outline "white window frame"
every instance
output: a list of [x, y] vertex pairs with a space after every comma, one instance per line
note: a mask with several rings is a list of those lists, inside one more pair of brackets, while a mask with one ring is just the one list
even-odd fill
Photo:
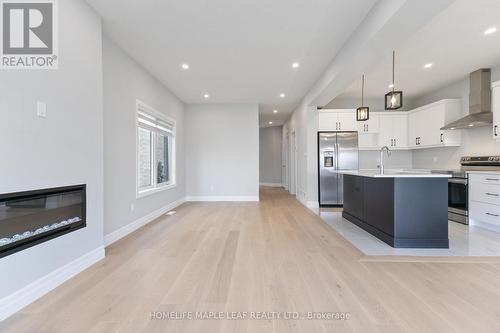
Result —
[[[145, 103], [139, 100], [136, 100], [136, 114], [135, 112], [136, 127], [135, 131], [136, 139], [136, 198], [140, 198], [176, 187], [176, 121], [151, 107]], [[155, 131], [140, 124], [139, 119], [139, 113], [144, 113], [163, 122], [169, 123], [172, 127], [172, 131], [169, 135], [169, 182], [158, 184], [157, 179], [156, 155], [157, 135], [161, 131]], [[153, 135], [151, 149], [151, 176], [152, 184], [144, 187], [139, 187], [139, 128], [144, 128], [152, 132]]]

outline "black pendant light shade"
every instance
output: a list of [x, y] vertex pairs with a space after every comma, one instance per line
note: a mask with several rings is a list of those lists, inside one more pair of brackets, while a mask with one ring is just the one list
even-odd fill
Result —
[[356, 120], [359, 121], [365, 121], [369, 120], [369, 107], [364, 106], [364, 74], [362, 77], [362, 94], [361, 107], [358, 107], [356, 110]]
[[400, 109], [403, 105], [403, 92], [401, 91], [395, 91], [395, 85], [394, 81], [395, 75], [395, 51], [393, 51], [392, 73], [392, 91], [391, 91], [385, 95], [385, 109], [388, 110], [395, 110]]
[[385, 95], [385, 109], [388, 110], [396, 110], [402, 107], [403, 105], [403, 92], [401, 91], [391, 91]]

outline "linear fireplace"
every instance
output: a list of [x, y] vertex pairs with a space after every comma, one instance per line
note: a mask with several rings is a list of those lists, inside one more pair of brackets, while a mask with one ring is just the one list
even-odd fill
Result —
[[54, 238], [79, 229], [86, 226], [86, 185], [76, 185], [63, 187], [5, 194], [0, 194], [0, 257], [6, 256]]

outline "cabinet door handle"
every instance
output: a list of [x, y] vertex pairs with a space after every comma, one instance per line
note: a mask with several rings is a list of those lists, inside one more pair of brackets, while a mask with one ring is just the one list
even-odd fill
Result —
[[397, 144], [397, 139], [394, 139], [394, 145], [396, 148]]
[[498, 125], [495, 125], [494, 128], [494, 136], [498, 136], [497, 129], [498, 129]]
[[366, 128], [367, 133], [369, 130], [369, 125], [367, 123]]
[[440, 142], [443, 143], [444, 141], [444, 134], [442, 134], [444, 133], [440, 134]]
[[499, 181], [499, 179], [497, 178], [487, 178], [484, 180], [491, 181]]
[[499, 215], [498, 214], [488, 213], [484, 213], [487, 215], [495, 217], [499, 217]]
[[341, 122], [339, 122], [339, 130], [341, 130]]
[[493, 193], [487, 193], [489, 192], [485, 193], [486, 195], [490, 196], [499, 197], [499, 194]]

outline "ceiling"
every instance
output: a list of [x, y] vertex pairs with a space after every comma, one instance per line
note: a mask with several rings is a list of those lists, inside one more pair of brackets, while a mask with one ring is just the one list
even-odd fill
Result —
[[[186, 103], [260, 103], [260, 126], [268, 125], [271, 120], [275, 126], [283, 124], [296, 106], [320, 76], [342, 46], [371, 9], [376, 0], [196, 0], [183, 1], [133, 0], [87, 0], [102, 17], [105, 33]], [[182, 63], [190, 64], [187, 71], [181, 68]], [[295, 69], [291, 68], [295, 61], [301, 65]], [[210, 99], [204, 99], [203, 94], [210, 94]], [[281, 93], [285, 94], [285, 98], [279, 98]]]
[[[500, 65], [500, 0], [457, 0], [423, 27], [396, 49], [396, 90], [404, 90], [404, 96], [410, 98], [417, 98], [430, 92], [434, 89], [442, 87], [464, 78], [471, 72], [477, 69], [494, 67]], [[387, 50], [387, 56], [366, 72], [365, 93], [366, 98], [382, 98], [390, 90], [388, 86], [391, 82], [392, 50]], [[337, 99], [360, 98], [361, 92], [361, 78], [354, 82]], [[497, 32], [490, 35], [484, 35], [485, 30], [491, 27], [497, 27]], [[432, 67], [424, 69], [426, 63], [433, 63]]]

